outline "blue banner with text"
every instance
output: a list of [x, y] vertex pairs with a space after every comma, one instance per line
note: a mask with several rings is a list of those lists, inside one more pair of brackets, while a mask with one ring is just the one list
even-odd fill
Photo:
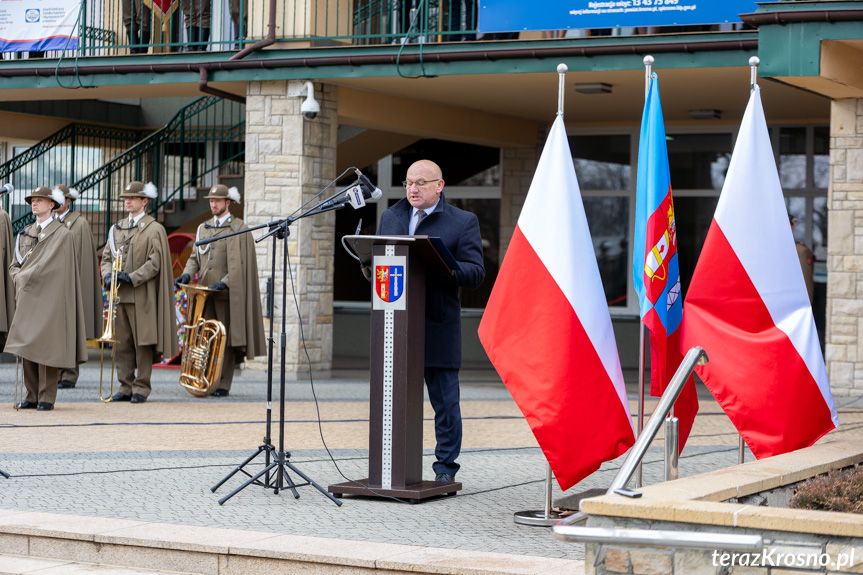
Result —
[[482, 33], [523, 31], [648, 26], [673, 26], [740, 22], [738, 14], [755, 12], [757, 5], [753, 0], [714, 0], [698, 2], [691, 0], [548, 0], [540, 3], [522, 0], [480, 0], [478, 28]]

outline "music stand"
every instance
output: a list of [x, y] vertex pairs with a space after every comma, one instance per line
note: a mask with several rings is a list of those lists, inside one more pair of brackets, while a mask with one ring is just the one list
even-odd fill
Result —
[[[272, 285], [275, 285], [276, 255], [278, 240], [282, 240], [283, 254], [282, 276], [283, 282], [281, 333], [279, 446], [277, 450], [271, 443], [273, 360], [273, 337], [274, 297], [269, 298], [269, 309], [270, 325], [268, 347], [267, 404], [266, 433], [258, 449], [210, 489], [214, 492], [239, 471], [251, 478], [217, 502], [221, 505], [251, 484], [274, 490], [275, 495], [286, 486], [291, 489], [295, 498], [300, 498], [296, 488], [311, 485], [339, 506], [343, 503], [329, 493], [290, 462], [291, 454], [284, 449], [286, 345], [286, 305], [288, 254], [287, 240], [290, 224], [299, 219], [343, 208], [344, 203], [323, 209], [313, 208], [297, 216], [293, 216], [236, 232], [197, 242], [196, 245], [202, 245], [259, 229], [268, 228], [269, 232], [254, 241], [259, 242], [272, 235], [273, 241], [271, 276]], [[265, 468], [253, 476], [244, 467], [257, 458], [261, 453], [265, 453]], [[288, 474], [288, 469], [300, 476], [306, 483], [295, 483]], [[259, 480], [264, 475], [264, 481]]]

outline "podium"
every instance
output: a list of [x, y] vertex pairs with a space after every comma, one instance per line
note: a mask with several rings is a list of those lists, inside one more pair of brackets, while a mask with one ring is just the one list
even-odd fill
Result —
[[335, 495], [390, 496], [418, 503], [427, 498], [456, 493], [462, 488], [461, 483], [448, 483], [422, 480], [422, 457], [425, 308], [425, 282], [427, 277], [451, 276], [460, 266], [439, 239], [426, 236], [378, 236], [358, 235], [343, 237], [342, 242], [363, 264], [371, 268], [372, 299], [370, 361], [369, 477], [356, 482], [351, 481], [328, 486], [328, 491]]

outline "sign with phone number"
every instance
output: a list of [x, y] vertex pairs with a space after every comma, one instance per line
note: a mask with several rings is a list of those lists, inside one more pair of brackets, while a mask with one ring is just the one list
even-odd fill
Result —
[[478, 30], [483, 33], [548, 30], [653, 26], [673, 26], [740, 22], [738, 14], [754, 12], [758, 6], [751, 0], [717, 0], [697, 2], [690, 0], [548, 0], [541, 3], [518, 0], [481, 0], [478, 18]]

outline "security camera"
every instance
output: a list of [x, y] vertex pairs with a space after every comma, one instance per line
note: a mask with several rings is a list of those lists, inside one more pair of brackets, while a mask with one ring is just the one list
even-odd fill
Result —
[[315, 119], [320, 110], [320, 104], [314, 99], [313, 90], [313, 86], [311, 82], [305, 82], [304, 86], [307, 90], [307, 97], [301, 105], [300, 110], [304, 117], [309, 120]]
[[302, 104], [300, 110], [304, 117], [309, 120], [313, 120], [317, 115], [320, 110], [320, 106], [316, 100], [310, 95]]

